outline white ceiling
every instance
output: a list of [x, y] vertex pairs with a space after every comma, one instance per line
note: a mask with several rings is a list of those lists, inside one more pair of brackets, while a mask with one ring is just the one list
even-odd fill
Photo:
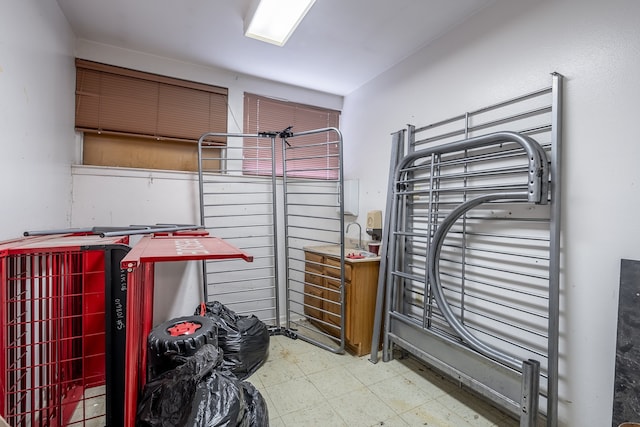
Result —
[[284, 47], [278, 47], [243, 36], [243, 19], [253, 0], [56, 0], [78, 38], [194, 63], [222, 68], [241, 73], [340, 95], [346, 95], [442, 35], [460, 25], [470, 16], [490, 4], [494, 0], [318, 0]]

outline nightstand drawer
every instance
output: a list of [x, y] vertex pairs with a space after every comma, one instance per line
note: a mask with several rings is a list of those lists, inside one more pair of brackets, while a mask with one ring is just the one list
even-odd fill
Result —
[[[337, 278], [341, 278], [340, 269], [340, 261], [339, 259], [327, 257], [325, 260], [326, 267], [325, 271], [326, 275]], [[346, 263], [344, 265], [344, 277], [347, 282], [351, 281], [351, 270], [352, 268], [350, 264]]]

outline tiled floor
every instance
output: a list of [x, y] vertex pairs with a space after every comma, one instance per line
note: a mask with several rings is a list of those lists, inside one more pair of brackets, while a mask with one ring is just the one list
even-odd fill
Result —
[[105, 425], [106, 420], [105, 393], [106, 393], [105, 386], [101, 386], [87, 389], [81, 399], [78, 403], [74, 412], [71, 418], [66, 425], [69, 427], [100, 427]]
[[519, 426], [518, 422], [451, 383], [412, 359], [395, 360], [373, 364], [368, 360], [368, 356], [356, 357], [348, 354], [337, 355], [307, 343], [299, 339], [294, 340], [284, 336], [272, 336], [269, 356], [265, 364], [247, 380], [257, 387], [267, 402], [271, 427], [290, 426], [356, 427], [361, 426], [420, 426], [443, 427], [495, 426], [504, 427]]

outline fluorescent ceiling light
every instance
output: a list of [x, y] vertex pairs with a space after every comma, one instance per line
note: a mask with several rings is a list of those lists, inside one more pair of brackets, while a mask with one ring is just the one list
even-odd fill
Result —
[[245, 21], [245, 36], [249, 37], [280, 46], [284, 45], [312, 6], [316, 0], [260, 0], [252, 14], [250, 12]]

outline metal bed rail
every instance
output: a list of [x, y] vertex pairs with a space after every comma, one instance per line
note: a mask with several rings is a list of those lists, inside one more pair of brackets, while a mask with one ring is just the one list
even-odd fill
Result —
[[[239, 313], [253, 313], [283, 333], [297, 337], [334, 352], [344, 352], [344, 250], [338, 253], [339, 267], [308, 259], [306, 247], [333, 245], [344, 247], [342, 137], [337, 128], [325, 128], [295, 133], [288, 128], [282, 131], [253, 134], [234, 134], [206, 133], [199, 139], [199, 190], [201, 225], [214, 235], [253, 255], [254, 260], [251, 266], [233, 261], [205, 261], [202, 268], [205, 279], [205, 300], [217, 299]], [[229, 143], [225, 148], [206, 141], [224, 136]]]
[[[345, 321], [344, 242], [344, 195], [342, 160], [342, 135], [337, 128], [324, 128], [291, 135], [299, 140], [295, 145], [283, 144], [283, 155], [285, 170], [283, 178], [285, 219], [287, 298], [287, 326], [298, 333], [299, 337], [329, 351], [340, 354], [345, 348]], [[331, 259], [318, 255], [315, 249], [329, 246], [337, 247], [337, 252]], [[319, 160], [324, 166], [311, 166], [309, 159]]]
[[[283, 176], [286, 250], [287, 327], [297, 332], [300, 338], [332, 352], [341, 353], [345, 348], [345, 313], [344, 216], [342, 150], [342, 135], [337, 128], [325, 128], [292, 134], [288, 140], [299, 140], [294, 144], [283, 144], [284, 172]], [[335, 256], [329, 257], [318, 256], [315, 249], [332, 245], [338, 249]], [[311, 166], [309, 159], [314, 159], [315, 165], [322, 162], [323, 166]]]
[[[273, 163], [276, 135], [205, 133], [199, 138], [198, 147], [200, 217], [201, 225], [213, 235], [222, 239], [255, 257], [250, 267], [240, 260], [203, 260], [204, 301], [218, 300], [240, 314], [254, 314], [266, 323], [275, 327], [280, 327], [280, 311], [278, 281], [278, 234], [277, 185]], [[249, 156], [243, 143], [245, 138], [262, 141], [253, 145]], [[214, 138], [225, 137], [229, 143], [224, 147], [207, 142]]]

